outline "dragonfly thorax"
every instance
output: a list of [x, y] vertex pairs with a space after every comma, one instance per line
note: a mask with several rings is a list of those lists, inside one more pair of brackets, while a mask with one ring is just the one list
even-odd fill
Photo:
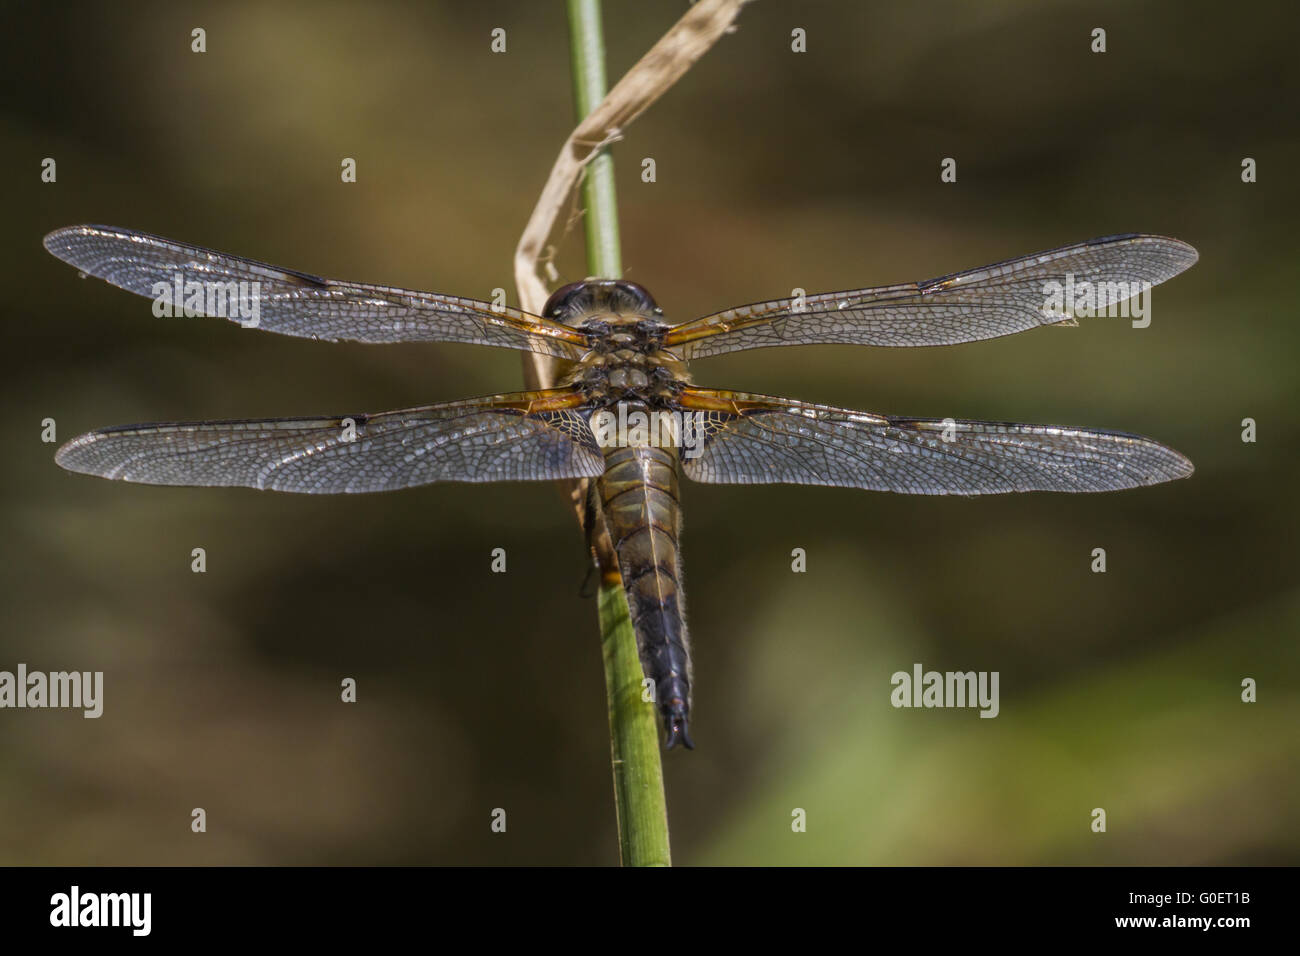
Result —
[[684, 364], [676, 354], [660, 349], [645, 351], [628, 348], [622, 348], [611, 351], [592, 350], [574, 367], [566, 382], [581, 389], [591, 403], [600, 405], [626, 401], [650, 405], [663, 404], [676, 398], [682, 386], [688, 382]]
[[543, 315], [583, 331], [587, 335], [588, 349], [564, 379], [564, 384], [580, 387], [593, 404], [609, 404], [625, 401], [656, 405], [674, 398], [681, 385], [688, 381], [680, 354], [664, 349], [661, 342], [669, 326], [661, 320], [662, 312], [649, 292], [637, 283], [611, 279], [590, 279], [560, 287], [548, 300]]

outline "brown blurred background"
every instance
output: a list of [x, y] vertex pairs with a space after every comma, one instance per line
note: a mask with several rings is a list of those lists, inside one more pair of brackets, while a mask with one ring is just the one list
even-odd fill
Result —
[[[1297, 78], [1294, 5], [1283, 3], [763, 3], [615, 147], [626, 266], [676, 321], [755, 299], [928, 277], [1112, 232], [1154, 231], [1193, 242], [1201, 263], [1157, 292], [1150, 329], [1109, 318], [951, 349], [761, 350], [697, 364], [697, 381], [891, 413], [1080, 424], [1149, 433], [1188, 454], [1198, 469], [1188, 482], [1110, 495], [933, 500], [815, 488], [686, 486], [685, 556], [696, 665], [696, 752], [666, 755], [674, 856], [679, 863], [1295, 863], [1300, 857], [1297, 524]], [[133, 421], [375, 411], [512, 389], [522, 381], [517, 353], [466, 347], [333, 345], [246, 332], [222, 321], [153, 319], [146, 301], [76, 275], [39, 246], [47, 230], [83, 221], [129, 226], [315, 273], [479, 297], [512, 285], [511, 251], [573, 117], [563, 4], [521, 2], [42, 5], [13, 13], [4, 35], [4, 408], [0, 668], [104, 670], [105, 714], [0, 710], [0, 862], [37, 864], [388, 863], [612, 863], [617, 857], [595, 605], [579, 595], [587, 564], [576, 524], [550, 485], [446, 486], [349, 499], [131, 486], [63, 474], [39, 437], [41, 419], [55, 417], [60, 442], [93, 427]], [[889, 675], [912, 666], [1001, 672], [1001, 716], [891, 708]], [[605, 12], [611, 78], [620, 76], [686, 6], [610, 0]], [[566, 282], [584, 273], [579, 229], [559, 258]], [[359, 680], [359, 703], [338, 702], [343, 676]], [[339, 183], [342, 157], [358, 159], [359, 183]], [[958, 183], [940, 184], [939, 161], [957, 158]], [[1259, 681], [1259, 703], [1239, 702], [1242, 678]], [[1092, 548], [1108, 549], [1108, 573], [1089, 572]], [[1089, 52], [1091, 29], [1106, 28], [1109, 53]], [[207, 549], [208, 573], [190, 573], [191, 548]], [[791, 548], [807, 549], [808, 573], [790, 573]], [[191, 808], [207, 809], [208, 833], [190, 833]], [[1089, 832], [1092, 808], [1108, 810], [1108, 833]], [[508, 574], [488, 572], [495, 547], [508, 550]], [[808, 833], [790, 833], [791, 808], [808, 811]], [[508, 53], [489, 52], [492, 28], [507, 29]], [[206, 28], [208, 53], [189, 52], [193, 27]], [[56, 185], [38, 180], [45, 156], [58, 160]], [[1245, 156], [1258, 160], [1259, 183], [1240, 182]], [[494, 807], [507, 809], [508, 833], [489, 832]], [[807, 30], [808, 53], [790, 52], [792, 28]], [[658, 182], [640, 182], [644, 156], [656, 158]], [[1258, 421], [1258, 443], [1240, 441], [1244, 417]]]

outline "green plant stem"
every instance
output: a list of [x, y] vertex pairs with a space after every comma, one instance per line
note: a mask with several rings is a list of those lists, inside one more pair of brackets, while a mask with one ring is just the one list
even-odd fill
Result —
[[612, 585], [601, 585], [598, 601], [611, 737], [611, 755], [621, 862], [626, 866], [670, 866], [671, 856], [655, 706], [643, 700], [643, 672], [621, 582], [616, 579]]
[[[672, 865], [655, 706], [642, 698], [643, 672], [622, 583], [615, 570], [603, 568], [598, 604], [611, 736], [611, 756], [621, 863], [630, 866]], [[619, 278], [622, 271], [612, 157], [604, 150], [588, 165], [582, 187], [588, 270], [592, 277]], [[604, 98], [606, 88], [603, 35], [599, 0], [568, 0], [576, 114], [579, 122]]]
[[[613, 159], [606, 148], [587, 165], [581, 191], [585, 212], [584, 223], [589, 273], [594, 277], [619, 278], [622, 273], [617, 206]], [[568, 7], [571, 41], [571, 59], [577, 120], [581, 122], [604, 98], [607, 87], [600, 0], [569, 0]]]

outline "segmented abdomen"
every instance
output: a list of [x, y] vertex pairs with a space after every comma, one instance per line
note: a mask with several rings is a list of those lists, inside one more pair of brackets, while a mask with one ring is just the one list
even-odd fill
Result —
[[600, 492], [606, 523], [616, 551], [644, 673], [655, 684], [655, 698], [667, 733], [666, 746], [670, 748], [680, 741], [688, 748], [694, 747], [689, 734], [690, 676], [689, 640], [685, 621], [679, 550], [680, 515], [675, 449], [655, 447], [623, 447], [606, 450], [606, 469], [600, 481]]

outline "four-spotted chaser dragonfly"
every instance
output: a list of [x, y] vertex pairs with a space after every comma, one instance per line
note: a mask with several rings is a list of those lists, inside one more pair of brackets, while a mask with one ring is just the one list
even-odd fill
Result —
[[[1000, 422], [889, 416], [692, 384], [686, 366], [692, 360], [751, 348], [813, 344], [939, 346], [986, 339], [1071, 320], [1070, 303], [1052, 305], [1046, 288], [1090, 283], [1093, 309], [1106, 309], [1189, 268], [1198, 254], [1183, 241], [1152, 235], [1110, 236], [926, 281], [761, 302], [671, 326], [646, 289], [626, 280], [591, 279], [557, 289], [539, 316], [473, 299], [327, 279], [120, 228], [85, 225], [56, 230], [43, 241], [51, 253], [89, 275], [156, 301], [175, 292], [200, 315], [227, 312], [204, 295], [223, 290], [249, 298], [260, 329], [293, 336], [372, 343], [428, 341], [472, 343], [539, 353], [564, 364], [558, 386], [372, 414], [127, 425], [89, 432], [63, 445], [55, 461], [71, 471], [148, 484], [245, 487], [312, 494], [391, 491], [435, 482], [590, 479], [588, 507], [598, 512], [614, 546], [647, 678], [653, 682], [668, 745], [693, 746], [689, 731], [691, 673], [679, 558], [679, 471], [697, 482], [737, 484], [793, 483], [921, 494], [974, 495], [1030, 491], [1101, 492], [1159, 483], [1191, 475], [1193, 465], [1178, 452], [1147, 438], [1114, 431]], [[660, 416], [672, 425], [655, 434], [644, 422]]]

